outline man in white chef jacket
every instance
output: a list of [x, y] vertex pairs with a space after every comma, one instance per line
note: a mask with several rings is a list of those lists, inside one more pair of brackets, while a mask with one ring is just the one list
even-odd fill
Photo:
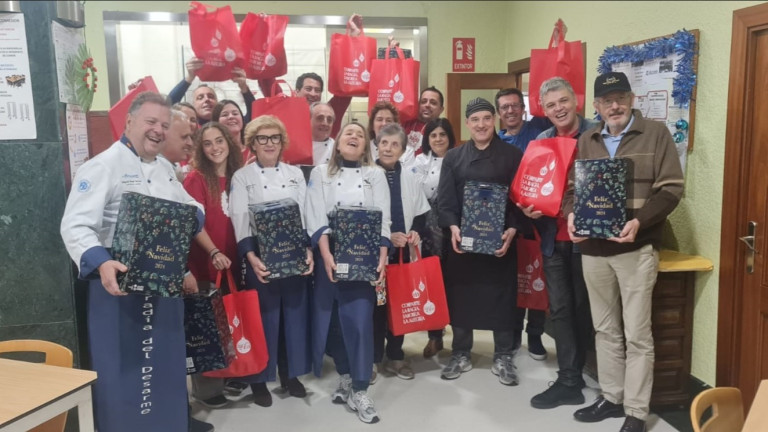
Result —
[[[170, 101], [164, 96], [149, 91], [138, 95], [130, 107], [123, 136], [109, 148], [84, 164], [77, 171], [61, 223], [61, 234], [68, 252], [77, 265], [80, 278], [90, 280], [88, 298], [88, 332], [92, 364], [98, 375], [94, 388], [94, 413], [97, 429], [101, 432], [162, 432], [214, 431], [211, 425], [189, 418], [186, 385], [185, 342], [183, 324], [183, 301], [178, 298], [160, 298], [120, 292], [116, 278], [118, 273], [127, 271], [127, 267], [112, 258], [110, 251], [122, 193], [132, 192], [198, 206], [199, 227], [203, 226], [203, 208], [187, 194], [176, 178], [173, 167], [166, 159], [157, 157], [165, 146], [165, 135], [171, 126]], [[186, 276], [185, 291], [196, 291], [192, 276]]]

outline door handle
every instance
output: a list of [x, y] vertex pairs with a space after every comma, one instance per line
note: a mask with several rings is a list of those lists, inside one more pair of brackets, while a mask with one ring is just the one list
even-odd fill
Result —
[[754, 272], [754, 262], [755, 254], [758, 253], [755, 244], [756, 239], [755, 237], [757, 222], [753, 221], [748, 221], [748, 230], [747, 235], [738, 239], [745, 243], [747, 247], [746, 256], [746, 272], [750, 274]]

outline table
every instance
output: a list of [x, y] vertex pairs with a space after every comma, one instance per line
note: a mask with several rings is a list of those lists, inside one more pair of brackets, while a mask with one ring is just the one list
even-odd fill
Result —
[[744, 427], [741, 432], [763, 432], [768, 430], [768, 380], [762, 380], [745, 421]]
[[24, 432], [72, 408], [78, 407], [79, 427], [80, 432], [94, 432], [91, 386], [97, 377], [96, 372], [6, 359], [0, 359], [0, 432]]

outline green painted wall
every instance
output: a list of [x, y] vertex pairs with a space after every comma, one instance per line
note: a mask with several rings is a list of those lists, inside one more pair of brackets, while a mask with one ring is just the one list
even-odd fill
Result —
[[[546, 47], [555, 19], [563, 18], [569, 29], [567, 39], [587, 41], [587, 100], [591, 102], [598, 57], [606, 47], [670, 34], [680, 29], [697, 29], [701, 31], [695, 135], [695, 148], [688, 156], [685, 197], [671, 218], [672, 233], [668, 243], [682, 252], [705, 256], [714, 262], [715, 271], [697, 275], [696, 285], [692, 374], [710, 384], [715, 385], [716, 339], [723, 167], [727, 92], [729, 71], [732, 11], [761, 3], [752, 1], [708, 2], [595, 2], [431, 2], [303, 2], [231, 2], [235, 13], [255, 12], [322, 15], [348, 15], [354, 11], [369, 16], [427, 17], [429, 29], [429, 82], [445, 89], [445, 73], [450, 71], [451, 37], [475, 37], [477, 41], [477, 72], [504, 72], [508, 61], [528, 57], [530, 48]], [[104, 59], [102, 11], [149, 11], [186, 12], [186, 2], [86, 2], [86, 37], [94, 58]], [[107, 91], [97, 93], [94, 109], [107, 109]], [[223, 5], [227, 2], [207, 2], [214, 5]]]

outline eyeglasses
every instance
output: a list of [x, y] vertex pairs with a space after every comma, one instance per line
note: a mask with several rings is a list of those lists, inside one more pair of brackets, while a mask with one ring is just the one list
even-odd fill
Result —
[[524, 105], [519, 103], [513, 103], [511, 104], [500, 105], [499, 109], [501, 111], [516, 110], [514, 111], [520, 110], [524, 108]]
[[270, 135], [272, 136], [262, 135], [257, 135], [254, 137], [254, 141], [263, 146], [267, 145], [270, 142], [276, 145], [282, 144], [283, 138], [281, 134]]
[[629, 102], [630, 98], [630, 93], [626, 93], [620, 96], [608, 98], [601, 98], [598, 102], [603, 108], [607, 108], [612, 107], [614, 103], [618, 103], [620, 106], [625, 105]]

